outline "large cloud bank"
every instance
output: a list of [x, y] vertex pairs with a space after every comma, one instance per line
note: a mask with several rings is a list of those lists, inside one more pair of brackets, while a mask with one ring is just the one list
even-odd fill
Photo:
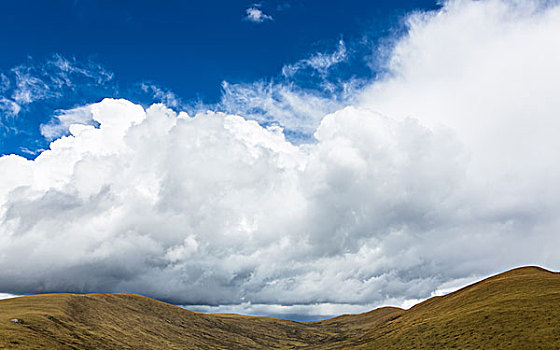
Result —
[[201, 309], [258, 313], [329, 315], [422, 298], [481, 276], [523, 264], [537, 264], [559, 269], [560, 221], [560, 163], [558, 131], [560, 127], [560, 7], [551, 3], [487, 1], [452, 1], [435, 13], [420, 13], [410, 17], [408, 35], [397, 42], [388, 64], [390, 74], [361, 91], [354, 104], [322, 117], [312, 144], [295, 145], [286, 140], [280, 127], [264, 127], [241, 116], [207, 112], [192, 116], [155, 105], [146, 110], [125, 100], [107, 100], [64, 113], [59, 127], [68, 127], [71, 135], [58, 138], [32, 162], [15, 155], [0, 157], [0, 291], [14, 294], [61, 291], [133, 291], [185, 305], [201, 305]]

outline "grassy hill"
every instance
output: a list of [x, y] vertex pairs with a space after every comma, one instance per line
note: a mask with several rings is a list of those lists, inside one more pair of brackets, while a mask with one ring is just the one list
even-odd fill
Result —
[[302, 349], [560, 349], [560, 274], [533, 267], [525, 267], [497, 275], [442, 297], [432, 298], [407, 310], [389, 307], [377, 309], [360, 315], [347, 315], [316, 322], [296, 322], [269, 318], [232, 315], [212, 315], [193, 312], [148, 298], [132, 294], [90, 294], [86, 295], [64, 294], [35, 295], [4, 300], [0, 300], [0, 349], [265, 349], [269, 348]]

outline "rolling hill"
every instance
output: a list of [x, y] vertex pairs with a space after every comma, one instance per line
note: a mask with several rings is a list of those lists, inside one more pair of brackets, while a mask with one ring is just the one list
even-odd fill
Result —
[[359, 315], [346, 315], [322, 321], [310, 322], [297, 322], [261, 317], [204, 314], [188, 311], [178, 307], [134, 294], [47, 294], [0, 300], [0, 349], [265, 349], [269, 348], [292, 349], [560, 349], [560, 274], [535, 267], [523, 267], [494, 276], [444, 296], [431, 298], [407, 310], [390, 307], [381, 308]]

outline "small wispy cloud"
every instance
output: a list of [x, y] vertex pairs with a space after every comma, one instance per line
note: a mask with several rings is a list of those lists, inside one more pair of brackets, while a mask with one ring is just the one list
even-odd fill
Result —
[[7, 91], [10, 85], [10, 82], [8, 77], [2, 73], [0, 73], [0, 93]]
[[246, 9], [246, 15], [243, 19], [256, 23], [262, 23], [266, 21], [272, 21], [273, 17], [263, 12], [260, 8], [261, 4], [253, 4], [252, 6]]
[[21, 105], [29, 104], [35, 101], [40, 100], [57, 97], [60, 96], [60, 92], [57, 91], [41, 78], [34, 75], [28, 67], [18, 67], [13, 70], [16, 78], [16, 88], [11, 97], [17, 103]]
[[280, 3], [282, 4], [278, 4], [276, 8], [277, 11], [282, 11], [289, 10], [291, 8], [291, 4], [289, 3]]
[[169, 107], [174, 108], [180, 107], [182, 104], [181, 99], [173, 92], [169, 90], [160, 87], [154, 84], [144, 82], [140, 84], [140, 89], [144, 92], [150, 94], [155, 102], [162, 103]]
[[336, 51], [329, 53], [325, 53], [319, 52], [308, 58], [299, 61], [293, 64], [285, 65], [282, 69], [282, 73], [284, 77], [288, 78], [292, 77], [301, 70], [310, 69], [317, 72], [322, 76], [326, 76], [330, 68], [338, 64], [347, 60], [348, 56], [348, 51], [345, 42], [341, 39], [338, 43]]
[[249, 119], [255, 120], [263, 124], [276, 124], [295, 136], [302, 139], [309, 139], [324, 116], [344, 106], [343, 102], [339, 101], [331, 96], [323, 96], [316, 91], [311, 89], [307, 90], [301, 89], [286, 82], [276, 82], [259, 81], [252, 83], [245, 83], [231, 84], [227, 82], [222, 82], [222, 97], [217, 109], [229, 113], [242, 115]]
[[0, 112], [3, 116], [8, 117], [14, 117], [18, 115], [21, 109], [21, 106], [13, 100], [0, 96]]
[[78, 62], [75, 58], [66, 58], [59, 55], [55, 55], [45, 62], [37, 62], [30, 58], [28, 62], [11, 69], [8, 75], [0, 74], [0, 109], [9, 115], [16, 115], [26, 106], [38, 101], [50, 100], [61, 98], [67, 91], [75, 91], [78, 86], [85, 87], [102, 86], [113, 79], [113, 75], [97, 64], [91, 62], [85, 63]]

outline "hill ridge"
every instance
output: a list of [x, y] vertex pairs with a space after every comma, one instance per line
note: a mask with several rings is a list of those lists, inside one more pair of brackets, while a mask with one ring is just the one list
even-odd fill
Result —
[[356, 315], [342, 315], [322, 321], [300, 322], [261, 317], [226, 314], [207, 314], [191, 311], [144, 296], [131, 293], [102, 294], [98, 293], [82, 294], [60, 293], [25, 296], [0, 301], [0, 349], [260, 349], [264, 348], [305, 349], [375, 348], [396, 349], [458, 348], [463, 349], [560, 349], [560, 274], [537, 266], [525, 266], [503, 272], [472, 284], [444, 296], [430, 298], [406, 310], [394, 307], [383, 307]]

